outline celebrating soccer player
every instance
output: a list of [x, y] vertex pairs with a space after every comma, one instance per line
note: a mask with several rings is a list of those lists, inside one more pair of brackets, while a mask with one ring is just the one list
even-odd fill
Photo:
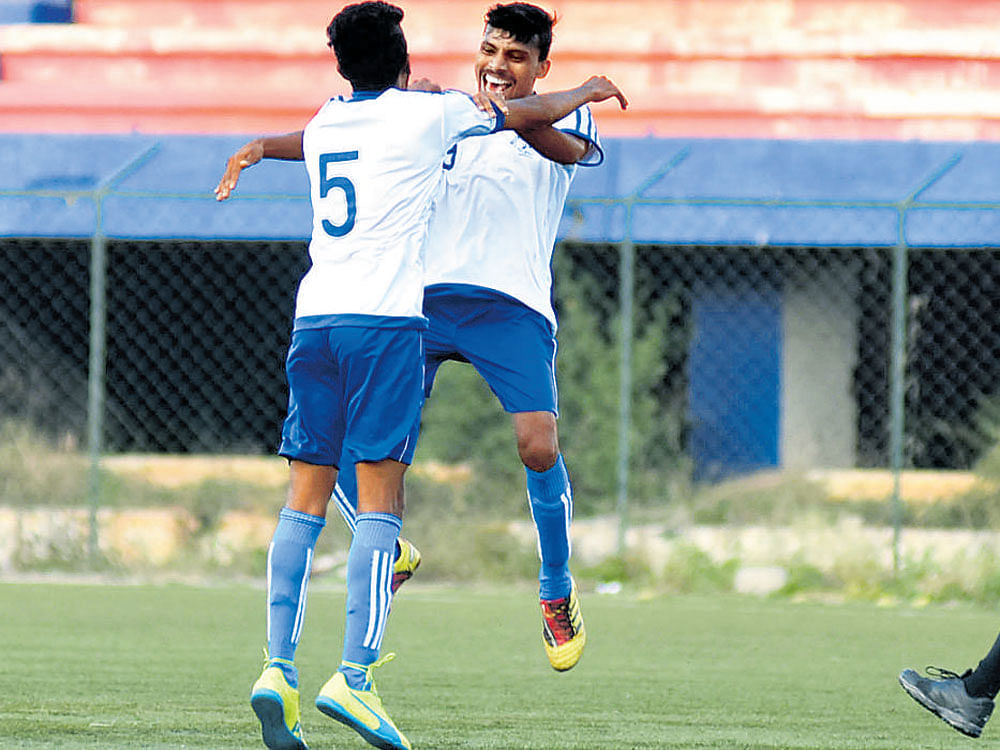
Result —
[[[389, 658], [378, 659], [392, 595], [393, 569], [404, 506], [402, 477], [413, 456], [423, 395], [421, 341], [426, 322], [421, 313], [424, 274], [421, 259], [429, 207], [443, 180], [441, 165], [451, 149], [464, 139], [512, 127], [526, 132], [553, 124], [588, 102], [625, 97], [609, 80], [595, 77], [576, 89], [484, 109], [465, 94], [406, 91], [409, 65], [400, 9], [380, 1], [346, 6], [326, 29], [341, 73], [352, 85], [353, 97], [330, 99], [309, 122], [298, 141], [310, 179], [314, 223], [309, 249], [312, 265], [299, 284], [292, 337], [286, 364], [290, 400], [279, 452], [290, 461], [290, 487], [268, 552], [267, 661], [251, 692], [251, 704], [260, 721], [264, 743], [271, 749], [304, 750], [294, 654], [302, 632], [312, 557], [342, 460], [356, 463], [358, 487], [354, 533], [348, 557], [346, 621], [341, 665], [319, 692], [316, 707], [380, 748], [410, 748], [410, 744], [389, 718], [374, 687], [371, 670]], [[232, 156], [216, 192], [220, 200], [231, 194], [241, 169], [265, 156], [290, 156], [257, 140]]]
[[[555, 373], [557, 320], [552, 305], [551, 259], [558, 226], [576, 165], [598, 165], [603, 158], [590, 108], [583, 106], [553, 126], [520, 133], [505, 133], [456, 145], [445, 164], [445, 191], [436, 203], [427, 241], [424, 313], [430, 324], [425, 336], [425, 392], [430, 395], [437, 369], [446, 359], [471, 362], [512, 417], [519, 455], [524, 466], [529, 505], [536, 528], [541, 559], [539, 574], [543, 645], [552, 668], [563, 672], [575, 666], [581, 655], [587, 638], [577, 593], [570, 573], [572, 492], [566, 465], [559, 449], [557, 429], [558, 399]], [[533, 95], [537, 80], [548, 75], [554, 18], [541, 8], [524, 2], [491, 7], [473, 67], [479, 90], [512, 102]], [[338, 503], [350, 526], [355, 493], [346, 465], [338, 481]], [[396, 576], [406, 577], [412, 546], [403, 541]], [[498, 250], [496, 237], [503, 236], [503, 252]]]

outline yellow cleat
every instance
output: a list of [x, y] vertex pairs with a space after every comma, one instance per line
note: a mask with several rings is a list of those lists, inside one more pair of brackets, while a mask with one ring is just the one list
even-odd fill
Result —
[[261, 723], [263, 743], [271, 750], [309, 750], [304, 742], [300, 719], [299, 691], [289, 685], [281, 669], [276, 664], [280, 663], [291, 664], [286, 660], [274, 658], [266, 661], [262, 674], [254, 684], [251, 693], [251, 705]]
[[410, 579], [421, 563], [421, 555], [418, 549], [409, 541], [403, 537], [399, 537], [398, 542], [400, 553], [394, 564], [391, 591], [393, 595], [403, 583]]
[[394, 658], [395, 654], [389, 654], [370, 666], [345, 662], [341, 664], [367, 672], [366, 689], [362, 690], [353, 689], [347, 684], [344, 674], [338, 670], [324, 685], [315, 701], [317, 707], [321, 712], [353, 729], [370, 744], [383, 750], [411, 750], [411, 745], [407, 738], [400, 732], [386, 712], [378, 695], [371, 675], [372, 669]]
[[540, 600], [543, 618], [543, 644], [551, 666], [558, 671], [570, 670], [579, 661], [586, 643], [586, 635], [575, 582], [574, 580], [569, 596], [561, 599], [549, 600]]

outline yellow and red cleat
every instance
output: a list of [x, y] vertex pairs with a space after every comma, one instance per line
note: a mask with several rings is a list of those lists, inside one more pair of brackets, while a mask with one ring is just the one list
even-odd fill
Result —
[[393, 596], [401, 585], [411, 578], [421, 563], [421, 555], [419, 551], [412, 543], [403, 537], [398, 537], [398, 544], [400, 553], [394, 564], [391, 591]]
[[551, 666], [558, 671], [567, 671], [579, 661], [586, 643], [586, 635], [576, 585], [574, 580], [569, 596], [561, 599], [547, 600], [540, 600], [543, 619], [543, 644]]

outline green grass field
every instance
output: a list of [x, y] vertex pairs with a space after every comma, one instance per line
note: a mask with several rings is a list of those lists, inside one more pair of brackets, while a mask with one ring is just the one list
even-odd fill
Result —
[[[934, 663], [958, 669], [974, 664], [994, 639], [1000, 620], [993, 612], [965, 607], [914, 610], [855, 604], [798, 603], [733, 596], [660, 598], [642, 602], [631, 597], [586, 595], [583, 601], [590, 641], [583, 659], [571, 673], [555, 674], [544, 659], [531, 589], [431, 589], [408, 583], [395, 604], [384, 651], [396, 651], [399, 657], [377, 673], [381, 695], [395, 720], [418, 748], [951, 748], [971, 743], [905, 697], [895, 680], [900, 668]], [[263, 748], [247, 696], [260, 667], [264, 624], [262, 591], [252, 587], [104, 586], [57, 584], [0, 584], [0, 627], [5, 653], [0, 665], [0, 748]], [[300, 653], [306, 738], [312, 748], [366, 748], [364, 741], [312, 708], [313, 696], [339, 660], [344, 597], [338, 591], [317, 584], [311, 594]], [[1000, 747], [999, 720], [974, 746]]]

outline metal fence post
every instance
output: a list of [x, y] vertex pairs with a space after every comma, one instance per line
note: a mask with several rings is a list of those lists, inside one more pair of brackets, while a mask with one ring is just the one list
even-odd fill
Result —
[[894, 574], [898, 574], [900, 567], [900, 542], [902, 521], [901, 478], [903, 458], [905, 394], [906, 304], [907, 292], [908, 250], [903, 231], [906, 212], [905, 207], [901, 207], [899, 213], [899, 239], [893, 251], [892, 262], [892, 288], [891, 292], [892, 320], [890, 384], [890, 466], [893, 477], [891, 508], [893, 531], [892, 553]]
[[636, 203], [643, 200], [646, 190], [656, 184], [690, 155], [690, 147], [683, 147], [664, 165], [640, 184], [636, 191], [623, 200], [615, 201], [623, 206], [625, 213], [624, 235], [619, 257], [619, 285], [621, 324], [621, 365], [617, 512], [619, 517], [617, 547], [618, 557], [624, 557], [626, 549], [626, 535], [628, 527], [629, 488], [630, 468], [632, 405], [632, 354], [634, 333], [635, 251], [633, 232], [633, 216]]
[[930, 174], [927, 179], [898, 205], [897, 241], [893, 250], [892, 271], [892, 324], [890, 386], [890, 456], [893, 485], [891, 502], [893, 531], [892, 553], [894, 574], [898, 575], [900, 568], [900, 552], [903, 515], [903, 504], [901, 494], [901, 474], [904, 462], [906, 377], [908, 280], [909, 264], [909, 245], [906, 238], [906, 222], [909, 212], [919, 196], [958, 164], [963, 157], [960, 152], [953, 155]]
[[628, 524], [628, 496], [630, 449], [633, 329], [635, 252], [632, 237], [632, 200], [625, 203], [626, 218], [625, 237], [619, 249], [619, 289], [621, 324], [619, 429], [618, 474], [618, 495], [617, 499], [618, 525], [617, 550], [619, 557], [624, 557], [626, 548], [626, 535]]
[[105, 374], [106, 356], [106, 321], [107, 245], [103, 222], [104, 200], [114, 187], [148, 160], [160, 147], [155, 143], [129, 161], [98, 187], [92, 196], [95, 203], [95, 229], [91, 239], [90, 280], [88, 390], [87, 421], [89, 468], [88, 475], [88, 554], [91, 566], [96, 566], [99, 554], [98, 511], [101, 504], [101, 456], [103, 452], [103, 430], [106, 390]]
[[104, 193], [99, 193], [94, 196], [96, 207], [96, 228], [91, 240], [90, 277], [89, 348], [87, 423], [89, 466], [88, 491], [89, 526], [88, 545], [88, 557], [93, 566], [98, 558], [98, 529], [97, 514], [101, 496], [100, 460], [103, 446], [102, 440], [105, 393], [106, 331], [106, 273], [107, 269], [106, 238], [103, 232], [102, 217]]

